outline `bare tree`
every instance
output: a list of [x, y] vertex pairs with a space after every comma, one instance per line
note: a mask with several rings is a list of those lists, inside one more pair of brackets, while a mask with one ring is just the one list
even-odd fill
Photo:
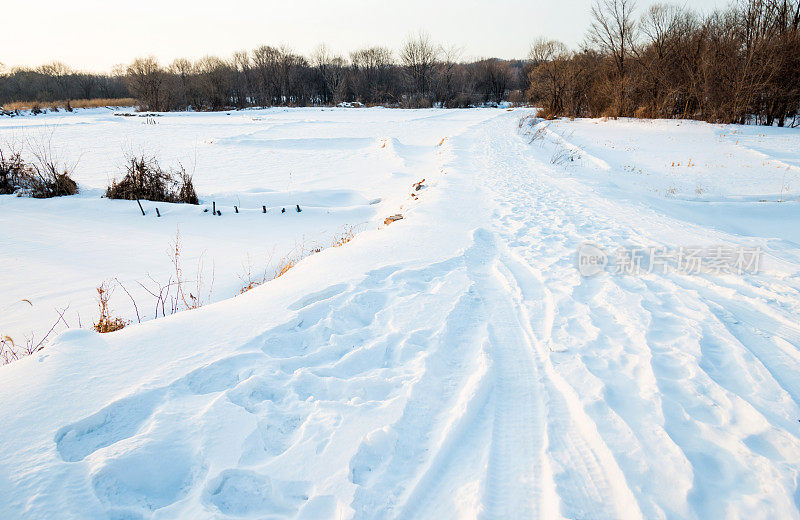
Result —
[[455, 46], [449, 46], [440, 48], [440, 58], [436, 65], [435, 69], [436, 87], [436, 99], [440, 106], [445, 107], [451, 107], [463, 88], [463, 84], [462, 71], [459, 63], [462, 53], [462, 48]]
[[473, 65], [473, 72], [475, 80], [475, 86], [481, 99], [485, 103], [499, 103], [504, 99], [513, 75], [510, 66], [509, 62], [493, 58], [480, 60]]
[[418, 102], [430, 96], [431, 85], [439, 50], [431, 41], [430, 36], [426, 33], [421, 31], [415, 35], [409, 35], [400, 52], [400, 59], [405, 68], [411, 82], [414, 93], [418, 96]]
[[233, 72], [233, 102], [239, 109], [247, 106], [249, 99], [248, 92], [250, 91], [251, 63], [249, 52], [243, 50], [234, 53], [232, 58], [231, 65]]
[[318, 74], [322, 88], [322, 103], [331, 103], [341, 101], [345, 75], [346, 62], [344, 58], [338, 55], [334, 55], [324, 43], [318, 46], [311, 58], [311, 62]]
[[588, 36], [589, 42], [597, 47], [612, 58], [616, 72], [616, 83], [617, 101], [616, 114], [621, 117], [625, 111], [625, 93], [626, 67], [629, 55], [634, 46], [636, 35], [636, 25], [633, 18], [635, 6], [634, 0], [596, 0], [591, 9], [592, 21]]
[[98, 78], [96, 75], [84, 73], [82, 73], [75, 76], [76, 81], [80, 89], [81, 95], [83, 99], [91, 99], [93, 91], [98, 82]]
[[392, 97], [390, 81], [390, 69], [393, 64], [393, 55], [390, 49], [378, 46], [374, 46], [359, 50], [351, 53], [351, 60], [354, 77], [356, 96], [364, 102], [386, 102]]
[[127, 77], [128, 85], [135, 97], [141, 101], [144, 109], [157, 111], [162, 109], [162, 85], [164, 81], [164, 72], [155, 57], [137, 58], [127, 69]]
[[548, 116], [554, 117], [560, 115], [564, 112], [564, 97], [569, 83], [569, 69], [566, 63], [570, 60], [571, 55], [566, 45], [559, 41], [542, 39], [538, 39], [532, 44], [529, 55], [529, 59], [533, 68], [529, 74], [529, 83], [528, 98], [535, 102], [545, 102]]

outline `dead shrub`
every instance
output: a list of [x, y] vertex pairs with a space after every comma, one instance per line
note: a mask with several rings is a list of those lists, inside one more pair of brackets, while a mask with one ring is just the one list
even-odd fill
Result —
[[59, 171], [57, 165], [51, 162], [47, 162], [40, 165], [34, 165], [32, 174], [27, 180], [23, 191], [33, 198], [48, 198], [78, 194], [78, 187], [76, 182], [72, 179], [68, 170]]
[[199, 201], [192, 181], [192, 177], [180, 163], [176, 169], [170, 170], [162, 169], [156, 157], [141, 155], [127, 155], [126, 173], [120, 181], [114, 180], [106, 191], [106, 197], [110, 199], [117, 199], [132, 200], [143, 199], [158, 202], [185, 203], [197, 205]]
[[98, 295], [99, 319], [93, 326], [94, 330], [100, 333], [108, 333], [123, 329], [128, 323], [122, 319], [113, 315], [109, 303], [111, 295], [113, 291], [113, 286], [105, 282], [96, 288]]
[[0, 148], [0, 194], [11, 194], [23, 187], [23, 180], [30, 176], [30, 170], [26, 165], [23, 160], [20, 153], [16, 151], [5, 152]]
[[28, 145], [34, 158], [33, 162], [25, 162], [20, 152], [13, 150], [9, 152], [0, 151], [0, 194], [7, 194], [14, 193], [35, 198], [46, 198], [73, 195], [78, 192], [78, 185], [71, 177], [72, 166], [61, 165], [52, 150], [49, 139], [44, 139], [39, 141], [29, 141]]
[[554, 120], [561, 115], [556, 111], [548, 107], [537, 110], [536, 117], [547, 120]]

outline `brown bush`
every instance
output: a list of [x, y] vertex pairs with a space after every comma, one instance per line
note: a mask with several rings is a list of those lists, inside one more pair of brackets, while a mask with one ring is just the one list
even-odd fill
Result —
[[23, 189], [30, 196], [34, 198], [48, 198], [73, 195], [79, 192], [77, 184], [71, 177], [68, 170], [58, 171], [56, 164], [50, 163], [41, 166], [34, 165], [33, 174], [29, 176]]
[[559, 116], [558, 112], [548, 107], [537, 110], [536, 117], [546, 120], [551, 120], [555, 119]]
[[21, 188], [23, 179], [30, 175], [30, 171], [23, 161], [19, 152], [12, 151], [5, 153], [0, 148], [0, 194], [11, 194]]
[[33, 154], [36, 160], [32, 163], [26, 163], [19, 152], [13, 151], [5, 153], [0, 149], [0, 194], [7, 194], [16, 193], [36, 198], [47, 198], [71, 195], [78, 193], [77, 183], [71, 178], [70, 168], [60, 166], [51, 153], [49, 146], [42, 145], [35, 148]]
[[126, 172], [123, 178], [119, 181], [114, 180], [106, 191], [106, 198], [113, 199], [135, 200], [142, 199], [161, 202], [200, 204], [192, 180], [192, 176], [186, 172], [182, 165], [173, 170], [166, 170], [161, 167], [156, 158], [143, 155], [129, 155], [127, 159]]

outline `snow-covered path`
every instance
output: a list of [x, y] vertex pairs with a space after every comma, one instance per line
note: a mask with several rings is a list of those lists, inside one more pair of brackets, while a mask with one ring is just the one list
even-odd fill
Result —
[[702, 243], [741, 246], [750, 240], [673, 218], [646, 205], [608, 197], [576, 179], [559, 175], [539, 150], [517, 134], [518, 113], [499, 112], [495, 118], [467, 125], [420, 161], [428, 186], [400, 223], [364, 233], [348, 245], [311, 256], [286, 275], [238, 298], [103, 336], [81, 331], [66, 332], [50, 350], [4, 369], [0, 395], [0, 517], [17, 518], [800, 518], [800, 281], [797, 274], [798, 249], [779, 242], [770, 252], [782, 269], [756, 275], [662, 274], [581, 276], [575, 266], [576, 249], [587, 240], [609, 250], [619, 245], [676, 246]]
[[500, 173], [491, 182], [496, 202], [497, 237], [508, 248], [497, 263], [499, 271], [506, 271], [510, 292], [517, 296], [521, 322], [531, 322], [533, 354], [539, 359], [546, 400], [547, 457], [551, 468], [561, 468], [544, 481], [555, 480], [555, 501], [564, 517], [693, 517], [797, 515], [800, 400], [798, 303], [797, 278], [779, 281], [769, 277], [661, 275], [580, 277], [575, 267], [575, 252], [583, 241], [592, 241], [610, 250], [618, 244], [670, 246], [699, 243], [711, 235], [716, 243], [735, 246], [742, 240], [672, 219], [642, 207], [626, 207], [595, 195], [577, 183], [528, 172], [548, 172], [550, 166], [531, 157], [522, 141], [508, 143], [502, 132], [489, 132], [481, 149], [470, 154], [480, 158], [478, 170]]

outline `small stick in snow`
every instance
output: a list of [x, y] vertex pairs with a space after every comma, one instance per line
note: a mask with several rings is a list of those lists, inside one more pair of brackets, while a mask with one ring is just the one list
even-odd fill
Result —
[[262, 205], [262, 213], [267, 213], [267, 210], [265, 205]]
[[160, 213], [157, 207], [154, 209], [156, 209], [157, 217], [160, 217]]
[[298, 203], [296, 206], [296, 210], [298, 213], [302, 211]]
[[221, 216], [221, 211], [219, 210], [217, 210], [216, 213], [217, 216]]
[[285, 213], [285, 208], [282, 208], [281, 213]]
[[236, 205], [234, 205], [235, 213], [239, 214], [237, 213], [239, 213], [238, 208]]
[[136, 200], [141, 212], [143, 216], [145, 216], [145, 212], [143, 208], [139, 199], [137, 198]]

